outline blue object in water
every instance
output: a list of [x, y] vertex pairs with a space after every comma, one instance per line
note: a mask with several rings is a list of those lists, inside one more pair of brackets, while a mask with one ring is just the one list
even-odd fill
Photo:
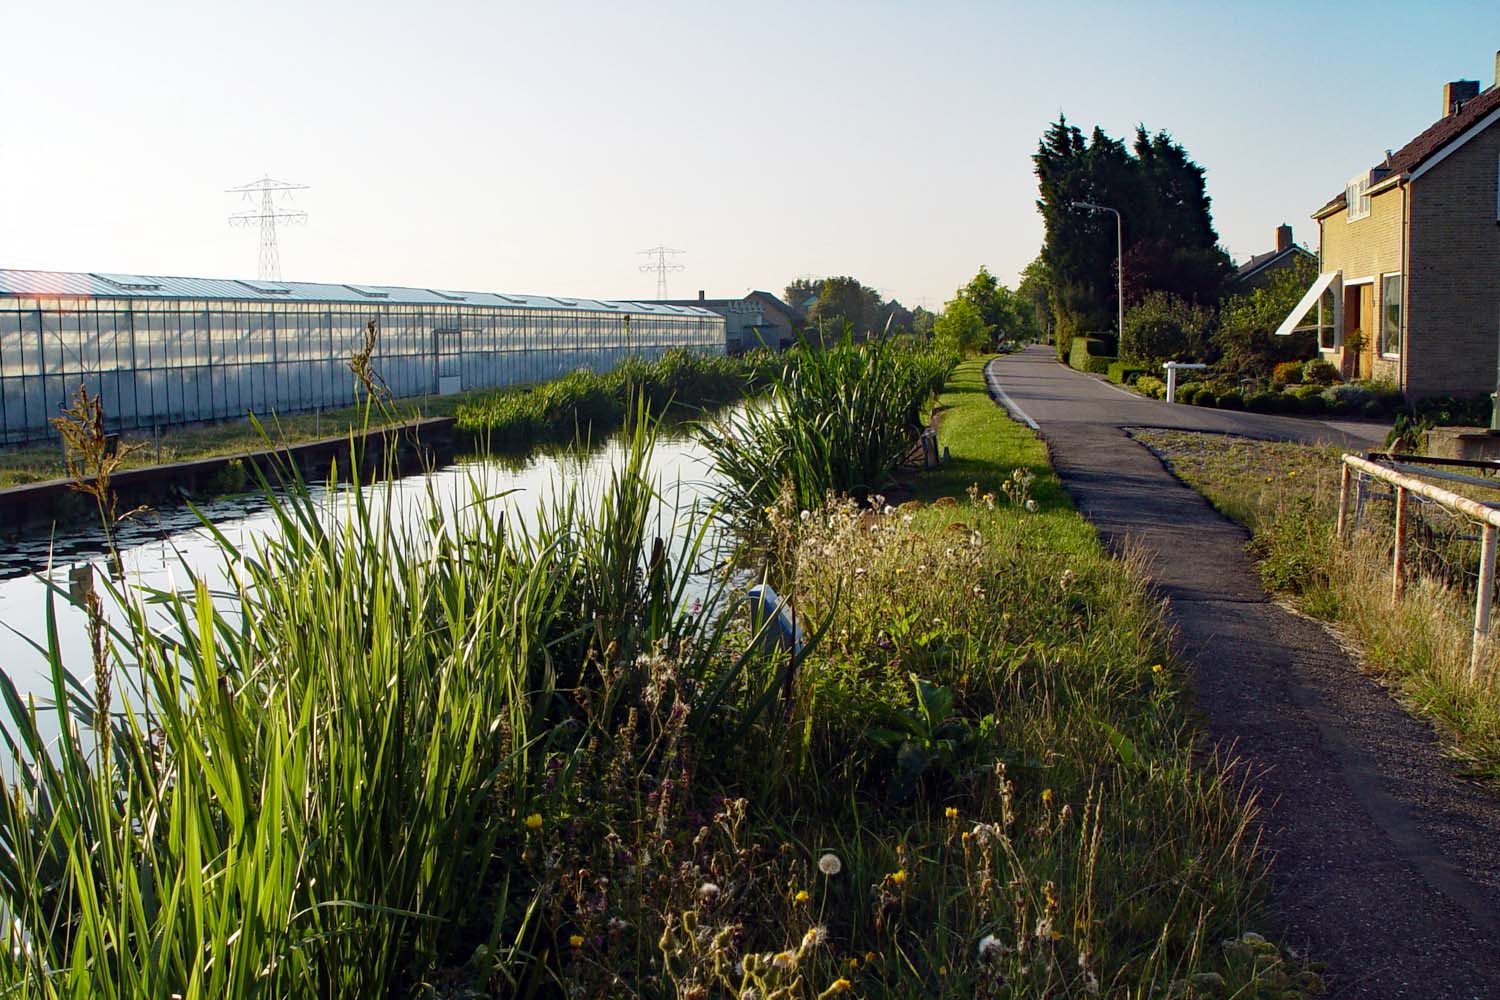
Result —
[[750, 588], [747, 598], [752, 608], [752, 619], [757, 630], [769, 619], [769, 624], [765, 626], [765, 641], [797, 655], [801, 654], [805, 646], [805, 637], [803, 631], [794, 621], [789, 603], [778, 595], [769, 584], [759, 584]]

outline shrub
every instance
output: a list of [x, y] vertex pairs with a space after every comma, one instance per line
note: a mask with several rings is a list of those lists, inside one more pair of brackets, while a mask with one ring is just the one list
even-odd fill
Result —
[[1109, 365], [1107, 374], [1109, 381], [1118, 384], [1128, 385], [1149, 372], [1148, 368], [1125, 361], [1116, 361]]
[[1487, 396], [1462, 397], [1443, 396], [1424, 399], [1415, 404], [1415, 414], [1433, 426], [1487, 426], [1491, 417], [1491, 402]]
[[1271, 380], [1272, 386], [1278, 388], [1291, 384], [1298, 384], [1302, 382], [1304, 362], [1300, 361], [1289, 361], [1276, 364], [1272, 370]]
[[1323, 387], [1315, 384], [1307, 384], [1299, 386], [1294, 389], [1288, 389], [1286, 393], [1299, 401], [1306, 401], [1307, 399], [1320, 397], [1323, 391]]
[[1113, 355], [1113, 345], [1109, 342], [1114, 339], [1101, 336], [1074, 337], [1072, 344], [1069, 361], [1070, 366], [1078, 370], [1098, 374], [1106, 374], [1111, 363], [1117, 360]]
[[1141, 375], [1133, 384], [1135, 389], [1142, 394], [1155, 399], [1162, 399], [1165, 395], [1166, 386], [1163, 380], [1152, 375]]
[[1362, 411], [1366, 403], [1373, 401], [1374, 396], [1367, 388], [1356, 385], [1341, 384], [1333, 386], [1323, 391], [1322, 396], [1329, 412], [1340, 414], [1345, 414]]
[[1202, 356], [1207, 340], [1206, 333], [1212, 320], [1208, 311], [1167, 293], [1158, 291], [1150, 293], [1126, 314], [1120, 348], [1121, 357], [1132, 361], [1151, 364], [1173, 360], [1185, 360]]
[[1337, 368], [1325, 359], [1315, 358], [1306, 362], [1303, 367], [1302, 382], [1311, 385], [1327, 386], [1341, 381]]
[[1239, 411], [1245, 409], [1245, 403], [1241, 393], [1234, 391], [1230, 391], [1219, 397], [1218, 402], [1219, 409]]
[[1274, 413], [1281, 412], [1284, 408], [1281, 394], [1269, 392], [1259, 392], [1253, 394], [1244, 400], [1244, 408], [1252, 412], [1261, 413]]
[[1217, 406], [1218, 399], [1213, 390], [1205, 387], [1197, 392], [1192, 399], [1192, 405], [1211, 408]]
[[1299, 399], [1298, 404], [1299, 412], [1310, 415], [1316, 415], [1326, 412], [1327, 404], [1321, 394], [1305, 396]]

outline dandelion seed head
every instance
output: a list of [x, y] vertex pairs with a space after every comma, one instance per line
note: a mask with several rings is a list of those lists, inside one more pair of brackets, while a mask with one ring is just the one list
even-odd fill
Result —
[[824, 854], [819, 858], [818, 867], [821, 873], [830, 877], [838, 875], [842, 869], [842, 863], [839, 857], [835, 854], [830, 852]]

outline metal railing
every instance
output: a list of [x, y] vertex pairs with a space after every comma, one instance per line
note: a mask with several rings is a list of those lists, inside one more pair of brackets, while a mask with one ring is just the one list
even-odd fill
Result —
[[[1448, 479], [1500, 488], [1500, 481], [1491, 484], [1479, 479], [1418, 468], [1404, 456], [1383, 456], [1381, 462], [1346, 453], [1342, 458], [1341, 482], [1335, 535], [1341, 541], [1346, 540], [1352, 531], [1354, 518], [1363, 507], [1363, 480], [1372, 479], [1388, 484], [1393, 491], [1395, 521], [1392, 563], [1392, 601], [1399, 602], [1403, 596], [1406, 574], [1407, 537], [1411, 519], [1411, 496], [1421, 498], [1479, 527], [1479, 558], [1471, 648], [1470, 681], [1477, 680], [1484, 651], [1490, 638], [1495, 587], [1497, 530], [1500, 526], [1500, 509], [1417, 478], [1413, 473], [1419, 471], [1424, 475], [1442, 475]], [[1473, 469], [1474, 463], [1462, 463]]]

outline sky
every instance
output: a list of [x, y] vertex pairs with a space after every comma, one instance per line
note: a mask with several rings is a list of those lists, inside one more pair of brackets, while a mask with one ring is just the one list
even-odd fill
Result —
[[1012, 285], [1042, 241], [1030, 155], [1060, 112], [1082, 127], [1129, 137], [1138, 123], [1170, 132], [1204, 168], [1221, 242], [1237, 261], [1272, 247], [1279, 223], [1316, 248], [1315, 208], [1439, 117], [1443, 82], [1466, 78], [1494, 84], [1500, 3], [886, 3], [652, 3], [262, 2], [251, 4], [11, 0], [0, 17], [0, 267], [255, 278], [259, 231], [230, 228], [227, 216], [253, 206], [224, 191], [266, 175], [307, 185], [286, 204], [309, 221], [278, 233], [283, 278], [611, 298], [653, 298], [657, 280], [638, 250], [659, 245], [683, 249], [668, 285], [673, 297], [733, 297], [809, 275], [850, 274], [902, 303], [936, 309], [983, 264]]

